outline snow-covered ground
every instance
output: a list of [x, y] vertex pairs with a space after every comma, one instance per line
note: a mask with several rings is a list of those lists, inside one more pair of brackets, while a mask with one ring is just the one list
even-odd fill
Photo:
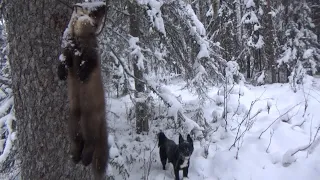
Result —
[[[189, 179], [196, 180], [201, 179], [216, 180], [320, 180], [320, 147], [308, 146], [314, 139], [320, 123], [320, 79], [316, 78], [312, 84], [307, 84], [296, 93], [291, 90], [289, 84], [277, 84], [255, 87], [248, 85], [241, 87], [234, 87], [236, 93], [231, 93], [228, 105], [228, 118], [227, 133], [224, 127], [225, 123], [221, 118], [223, 106], [217, 106], [217, 102], [221, 101], [221, 96], [217, 96], [218, 88], [211, 88], [209, 94], [212, 99], [204, 105], [204, 116], [211, 127], [216, 130], [206, 140], [209, 144], [208, 153], [205, 152], [199, 141], [194, 141], [195, 150], [192, 155], [189, 171]], [[110, 139], [113, 139], [113, 146], [111, 151], [112, 163], [118, 165], [109, 168], [109, 172], [114, 174], [115, 179], [122, 179], [125, 171], [131, 180], [144, 179], [155, 180], [174, 179], [172, 164], [167, 164], [167, 170], [162, 170], [157, 145], [157, 133], [162, 129], [169, 138], [178, 143], [178, 134], [167, 118], [159, 118], [150, 122], [150, 133], [146, 135], [137, 135], [135, 131], [134, 120], [130, 120], [130, 109], [132, 105], [130, 97], [126, 96], [118, 99], [112, 98], [108, 100], [110, 110], [108, 123], [112, 131]], [[169, 83], [166, 87], [182, 100], [185, 110], [190, 103], [197, 108], [197, 97], [185, 89], [181, 90], [184, 85], [178, 81]], [[155, 95], [156, 102], [154, 109], [157, 117], [161, 115], [166, 116], [164, 105], [159, 106]], [[218, 117], [218, 122], [212, 122], [213, 115]], [[294, 153], [298, 148], [307, 150]], [[236, 137], [240, 137], [233, 147]], [[251, 107], [251, 102], [255, 102]], [[118, 174], [120, 170], [122, 175]], [[180, 174], [182, 179], [182, 170]]]

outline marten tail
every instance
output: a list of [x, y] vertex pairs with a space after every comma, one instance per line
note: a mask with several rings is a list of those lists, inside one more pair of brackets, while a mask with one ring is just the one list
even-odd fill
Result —
[[108, 163], [109, 156], [108, 137], [107, 131], [105, 126], [101, 126], [101, 132], [99, 140], [96, 145], [92, 162], [92, 166], [95, 180], [105, 180], [106, 178], [106, 171]]
[[167, 138], [163, 132], [160, 132], [158, 135], [158, 147], [162, 146], [167, 140]]

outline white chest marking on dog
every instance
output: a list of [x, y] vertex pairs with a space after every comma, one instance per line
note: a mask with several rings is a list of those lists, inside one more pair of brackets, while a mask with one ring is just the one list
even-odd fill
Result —
[[184, 168], [187, 167], [190, 157], [185, 157], [183, 162], [180, 166], [180, 168]]

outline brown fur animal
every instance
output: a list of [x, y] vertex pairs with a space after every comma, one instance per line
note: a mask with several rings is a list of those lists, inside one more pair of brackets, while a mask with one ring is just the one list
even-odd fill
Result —
[[75, 16], [71, 21], [69, 28], [69, 44], [63, 48], [63, 59], [59, 65], [58, 70], [58, 75], [61, 80], [67, 80], [68, 84], [68, 95], [70, 106], [70, 117], [68, 121], [68, 125], [69, 135], [71, 139], [71, 158], [76, 164], [81, 160], [84, 166], [88, 166], [91, 162], [95, 175], [95, 179], [102, 179], [105, 175], [109, 154], [107, 128], [105, 110], [105, 103], [104, 90], [102, 82], [101, 70], [98, 49], [97, 37], [97, 32], [102, 24], [105, 13], [105, 6], [100, 6], [92, 11], [80, 6], [75, 6]]

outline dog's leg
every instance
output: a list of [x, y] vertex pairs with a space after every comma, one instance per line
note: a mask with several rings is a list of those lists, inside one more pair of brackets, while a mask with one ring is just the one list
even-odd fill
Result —
[[180, 180], [179, 175], [179, 168], [174, 168], [175, 180]]
[[183, 169], [183, 177], [186, 178], [188, 177], [188, 170], [189, 166], [188, 166], [184, 168]]
[[159, 150], [161, 162], [163, 166], [163, 170], [165, 170], [165, 168], [167, 160], [167, 155], [165, 149], [165, 148], [160, 147], [160, 150]]

